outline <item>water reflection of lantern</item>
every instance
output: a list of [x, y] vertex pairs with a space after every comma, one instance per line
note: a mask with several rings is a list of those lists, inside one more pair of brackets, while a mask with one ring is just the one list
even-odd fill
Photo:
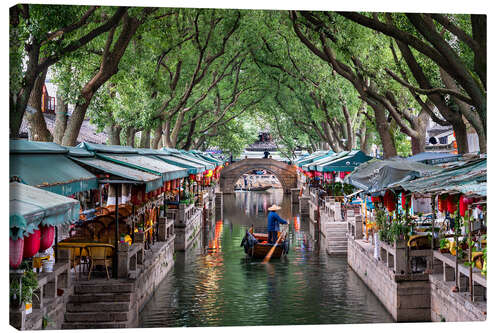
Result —
[[294, 227], [295, 231], [299, 231], [300, 229], [300, 222], [299, 217], [295, 216], [294, 219]]
[[210, 253], [215, 253], [219, 252], [221, 247], [220, 244], [220, 238], [222, 234], [223, 228], [223, 222], [224, 221], [220, 220], [216, 222], [214, 238], [213, 239], [209, 241], [209, 243], [208, 247], [210, 251]]

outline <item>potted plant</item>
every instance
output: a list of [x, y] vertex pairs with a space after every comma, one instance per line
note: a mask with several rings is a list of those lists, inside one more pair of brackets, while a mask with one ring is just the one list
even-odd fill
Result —
[[[32, 302], [33, 296], [38, 297], [34, 292], [38, 287], [38, 282], [36, 273], [31, 269], [30, 264], [25, 260], [20, 267], [25, 270], [22, 274], [20, 279], [15, 279], [11, 282], [10, 287], [10, 293], [11, 307], [16, 308], [22, 307], [22, 304], [25, 304], [26, 314], [30, 314], [32, 311]], [[20, 281], [21, 285], [18, 285]]]
[[440, 244], [439, 251], [442, 253], [449, 253], [449, 240], [445, 238], [441, 238], [439, 244]]

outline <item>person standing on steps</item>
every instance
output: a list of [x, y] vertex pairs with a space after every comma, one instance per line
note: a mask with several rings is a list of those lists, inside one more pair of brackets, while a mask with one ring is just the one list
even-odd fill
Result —
[[273, 244], [277, 242], [278, 236], [278, 232], [280, 229], [280, 224], [288, 224], [288, 222], [282, 219], [282, 218], [275, 212], [281, 209], [281, 207], [274, 204], [272, 206], [268, 208], [268, 243]]

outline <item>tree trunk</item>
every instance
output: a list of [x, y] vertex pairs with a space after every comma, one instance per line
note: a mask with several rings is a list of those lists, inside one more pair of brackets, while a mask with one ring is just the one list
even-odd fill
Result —
[[155, 130], [152, 141], [151, 146], [151, 148], [156, 149], [160, 149], [159, 144], [161, 140], [162, 136], [162, 125], [160, 124]]
[[128, 127], [126, 131], [126, 140], [127, 146], [134, 147], [135, 145], [135, 134], [136, 132], [134, 127]]
[[41, 141], [48, 142], [52, 141], [52, 136], [50, 132], [47, 128], [44, 116], [42, 112], [42, 100], [43, 88], [47, 72], [45, 69], [36, 79], [28, 101], [28, 106], [32, 108], [31, 112], [26, 112], [26, 118], [29, 123], [31, 135], [33, 141]]
[[465, 154], [469, 152], [468, 145], [467, 135], [467, 131], [466, 126], [464, 122], [457, 122], [452, 124], [455, 135], [455, 137], [457, 145], [457, 150], [458, 154]]
[[119, 63], [132, 37], [140, 24], [138, 20], [125, 14], [123, 20], [121, 27], [121, 33], [114, 42], [112, 51], [110, 49], [114, 39], [114, 28], [109, 32], [107, 41], [104, 50], [100, 68], [94, 77], [93, 76], [82, 89], [80, 94], [84, 101], [80, 104], [77, 104], [73, 113], [70, 119], [62, 141], [62, 145], [69, 146], [74, 146], [75, 144], [88, 107], [96, 91], [110, 79], [113, 75], [117, 73]]
[[111, 145], [121, 145], [120, 134], [122, 129], [121, 126], [114, 124], [108, 128], [108, 135], [109, 141]]
[[145, 129], [141, 131], [141, 135], [140, 146], [142, 148], [150, 148], [151, 137], [150, 139], [151, 130], [149, 129]]
[[67, 122], [68, 116], [67, 117], [68, 108], [68, 104], [65, 104], [62, 98], [58, 92], [56, 99], [56, 107], [55, 112], [56, 116], [55, 123], [55, 127], [53, 133], [53, 139], [56, 144], [61, 144], [63, 136], [67, 126]]
[[371, 106], [374, 111], [375, 117], [375, 124], [381, 140], [383, 151], [383, 158], [388, 159], [392, 157], [397, 156], [397, 152], [393, 136], [389, 128], [389, 124], [385, 115], [385, 108], [378, 103], [374, 102], [366, 102]]

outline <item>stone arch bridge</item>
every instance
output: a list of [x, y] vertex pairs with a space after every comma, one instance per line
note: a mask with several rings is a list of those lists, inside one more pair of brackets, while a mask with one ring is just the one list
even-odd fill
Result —
[[220, 186], [221, 192], [225, 194], [230, 193], [234, 193], [234, 186], [238, 179], [244, 174], [254, 170], [266, 170], [277, 178], [282, 185], [284, 193], [290, 193], [290, 189], [297, 187], [297, 174], [294, 166], [280, 161], [269, 158], [268, 159], [260, 158], [246, 158], [233, 163], [222, 169], [220, 179]]

